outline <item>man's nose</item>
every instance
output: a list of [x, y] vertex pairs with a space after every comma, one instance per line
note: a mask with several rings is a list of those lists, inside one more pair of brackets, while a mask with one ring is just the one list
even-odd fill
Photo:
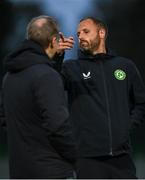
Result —
[[82, 33], [80, 33], [78, 37], [78, 39], [81, 40], [79, 41], [84, 40], [84, 38]]
[[78, 36], [78, 39], [82, 39], [82, 32], [80, 32]]

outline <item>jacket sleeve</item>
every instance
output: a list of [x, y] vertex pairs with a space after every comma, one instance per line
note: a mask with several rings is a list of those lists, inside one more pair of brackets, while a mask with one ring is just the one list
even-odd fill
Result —
[[62, 65], [65, 53], [61, 54], [56, 53], [51, 63], [52, 63], [53, 68], [59, 73], [61, 73]]
[[[69, 78], [68, 67], [67, 62], [63, 62], [61, 70], [61, 75], [62, 77], [65, 90], [69, 90], [70, 86], [69, 85], [69, 81], [70, 83]], [[67, 61], [68, 61], [68, 60], [67, 59]]]
[[144, 121], [145, 121], [145, 86], [140, 74], [138, 70], [134, 64], [133, 63], [131, 70], [131, 84], [130, 93], [131, 105], [131, 109], [130, 113], [132, 122], [133, 122], [133, 127], [137, 126]]
[[57, 152], [64, 158], [71, 162], [75, 161], [76, 153], [75, 155], [76, 149], [75, 144], [73, 136], [71, 123], [69, 122], [68, 117], [69, 116], [65, 100], [65, 97], [63, 85], [61, 78], [57, 72], [54, 71], [50, 73], [47, 73], [36, 80], [35, 81], [33, 85], [33, 90], [37, 105], [39, 107], [42, 118], [42, 124], [43, 128], [45, 128], [48, 133], [48, 137], [51, 142], [52, 145]]

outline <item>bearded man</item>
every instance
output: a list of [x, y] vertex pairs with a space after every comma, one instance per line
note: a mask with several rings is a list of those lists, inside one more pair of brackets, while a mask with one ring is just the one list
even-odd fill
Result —
[[70, 119], [73, 123], [75, 137], [77, 142], [78, 158], [76, 168], [78, 178], [89, 179], [93, 178], [98, 179], [113, 179], [111, 178], [120, 179], [132, 179], [136, 178], [136, 173], [135, 166], [132, 160], [130, 150], [131, 151], [129, 134], [131, 129], [145, 119], [145, 87], [142, 81], [142, 79], [134, 63], [130, 60], [126, 58], [118, 56], [114, 54], [106, 48], [106, 40], [108, 32], [107, 26], [101, 21], [92, 17], [88, 17], [81, 20], [78, 26], [77, 34], [80, 48], [77, 60], [73, 60], [65, 61], [63, 65], [62, 72], [64, 78], [65, 86], [68, 92], [68, 100], [70, 112]]

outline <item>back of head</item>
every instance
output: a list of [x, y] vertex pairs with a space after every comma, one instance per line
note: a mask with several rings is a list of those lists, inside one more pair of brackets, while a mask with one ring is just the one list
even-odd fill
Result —
[[47, 48], [49, 44], [50, 44], [53, 37], [58, 35], [58, 29], [56, 21], [51, 17], [42, 15], [43, 16], [39, 16], [32, 19], [29, 23], [27, 27], [27, 33], [26, 37], [28, 40], [32, 40], [40, 44], [42, 48]]

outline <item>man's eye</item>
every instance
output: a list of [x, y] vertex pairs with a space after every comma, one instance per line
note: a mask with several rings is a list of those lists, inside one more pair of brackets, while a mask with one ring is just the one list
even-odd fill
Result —
[[81, 33], [77, 33], [78, 38], [80, 34]]
[[85, 30], [84, 33], [86, 33], [86, 34], [90, 32], [87, 30]]

